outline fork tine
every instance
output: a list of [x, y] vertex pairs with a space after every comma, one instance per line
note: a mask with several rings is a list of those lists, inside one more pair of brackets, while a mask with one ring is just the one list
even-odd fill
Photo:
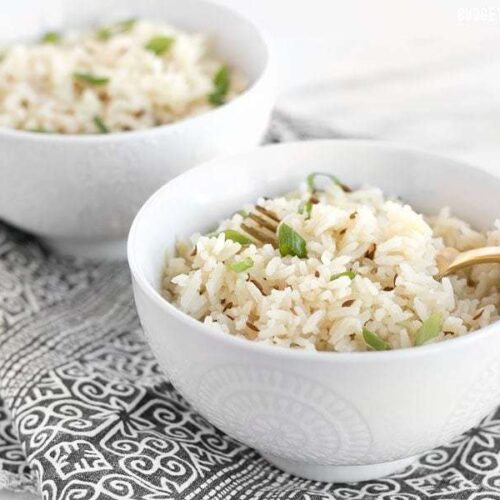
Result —
[[255, 210], [256, 210], [274, 221], [279, 224], [281, 222], [278, 216], [273, 212], [259, 205], [255, 205]]
[[276, 234], [279, 224], [281, 221], [275, 213], [259, 205], [256, 205], [254, 210], [247, 215], [247, 219], [251, 220], [256, 226], [251, 226], [245, 223], [241, 224], [241, 228], [258, 241], [263, 244], [268, 243], [276, 247], [277, 245], [277, 239]]
[[274, 233], [275, 233], [278, 226], [278, 225], [275, 221], [271, 219], [272, 221], [273, 222], [269, 222], [265, 219], [256, 214], [252, 213], [251, 212], [248, 216], [248, 217], [265, 228]]
[[241, 228], [256, 239], [262, 243], [269, 243], [275, 246], [276, 240], [276, 238], [271, 237], [267, 234], [260, 230], [261, 229], [254, 228], [243, 223], [242, 222], [241, 227]]

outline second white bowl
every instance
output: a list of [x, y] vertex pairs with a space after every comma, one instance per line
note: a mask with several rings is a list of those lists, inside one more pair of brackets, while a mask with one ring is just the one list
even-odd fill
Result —
[[[96, 257], [125, 255], [125, 239], [134, 215], [147, 197], [166, 181], [198, 163], [222, 155], [247, 149], [259, 143], [266, 129], [274, 100], [274, 81], [268, 46], [262, 35], [252, 23], [228, 8], [200, 0], [158, 0], [107, 2], [88, 0], [83, 3], [61, 1], [60, 30], [86, 27], [101, 24], [113, 16], [161, 19], [185, 29], [207, 33], [213, 37], [216, 51], [222, 59], [242, 71], [249, 80], [249, 89], [226, 105], [201, 115], [172, 124], [141, 131], [93, 136], [61, 136], [0, 129], [0, 218], [37, 235], [64, 252]], [[34, 35], [55, 27], [46, 23], [47, 3], [33, 1], [26, 20], [13, 15], [19, 25], [19, 36], [30, 34], [22, 31], [27, 24]], [[1, 30], [15, 36], [10, 25]]]

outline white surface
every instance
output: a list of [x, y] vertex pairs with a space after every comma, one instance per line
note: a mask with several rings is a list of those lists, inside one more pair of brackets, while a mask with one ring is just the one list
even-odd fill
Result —
[[399, 148], [375, 141], [336, 140], [279, 145], [208, 163], [182, 174], [154, 194], [135, 218], [129, 237], [128, 251], [138, 312], [148, 340], [160, 364], [181, 394], [203, 415], [221, 430], [268, 456], [279, 456], [284, 469], [292, 460], [296, 464], [290, 471], [309, 478], [346, 480], [373, 478], [390, 466], [389, 462], [413, 456], [445, 443], [476, 424], [496, 406], [500, 397], [500, 324], [496, 323], [476, 333], [447, 342], [390, 352], [327, 353], [285, 349], [252, 342], [223, 333], [189, 317], [164, 300], [159, 293], [165, 253], [173, 253], [176, 239], [207, 230], [224, 217], [261, 196], [271, 196], [292, 190], [311, 172], [311, 164], [317, 171], [334, 173], [348, 185], [374, 184], [387, 193], [396, 193], [417, 210], [435, 214], [444, 205], [477, 227], [484, 228], [491, 225], [500, 212], [500, 178], [454, 161], [415, 150]]
[[[119, 244], [109, 244], [126, 238], [133, 217], [144, 200], [167, 180], [202, 161], [221, 155], [248, 149], [258, 144], [267, 128], [269, 116], [274, 103], [275, 86], [266, 43], [252, 24], [237, 14], [223, 7], [193, 0], [151, 0], [137, 4], [135, 0], [109, 1], [104, 7], [100, 0], [87, 0], [84, 4], [64, 2], [63, 17], [71, 26], [92, 24], [98, 17], [107, 18], [110, 12], [132, 13], [143, 18], [163, 17], [175, 25], [216, 34], [216, 49], [229, 64], [237, 64], [252, 84], [248, 90], [226, 105], [200, 115], [172, 124], [142, 131], [92, 136], [62, 136], [54, 134], [36, 134], [4, 129], [0, 133], [0, 169], [2, 176], [0, 187], [0, 218], [44, 238], [64, 251], [73, 249], [93, 255], [92, 245], [119, 248]], [[39, 18], [38, 34], [47, 29], [45, 4], [35, 1], [30, 11], [24, 13], [26, 18]], [[16, 21], [22, 26], [22, 17]], [[3, 24], [9, 23], [4, 15]]]
[[281, 88], [287, 97], [281, 100], [279, 107], [293, 114], [321, 120], [347, 135], [376, 138], [413, 144], [473, 162], [500, 175], [500, 94], [497, 89], [500, 82], [500, 0], [379, 0], [375, 1], [365, 0], [272, 0], [219, 0], [238, 8], [251, 16], [269, 33], [274, 42], [279, 63]]

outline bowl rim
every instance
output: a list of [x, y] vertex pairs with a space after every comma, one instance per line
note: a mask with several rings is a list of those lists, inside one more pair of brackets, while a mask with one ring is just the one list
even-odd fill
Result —
[[300, 144], [329, 143], [369, 146], [380, 150], [405, 152], [424, 156], [440, 161], [451, 162], [460, 167], [490, 176], [492, 175], [470, 164], [442, 155], [428, 152], [423, 149], [387, 141], [363, 139], [313, 139], [315, 140], [295, 141], [261, 146], [252, 150], [224, 156], [202, 163], [166, 183], [148, 198], [136, 215], [130, 229], [127, 242], [127, 258], [133, 281], [149, 299], [164, 312], [172, 316], [191, 330], [195, 330], [198, 334], [208, 336], [231, 347], [252, 351], [256, 354], [286, 359], [328, 363], [338, 362], [345, 363], [374, 361], [384, 363], [404, 359], [446, 353], [453, 349], [467, 348], [491, 334], [500, 320], [463, 336], [440, 342], [386, 351], [365, 351], [343, 352], [310, 351], [302, 349], [294, 349], [254, 342], [220, 331], [215, 328], [208, 326], [185, 313], [166, 300], [146, 279], [138, 262], [136, 248], [138, 228], [147, 215], [148, 207], [157, 202], [171, 185], [181, 181], [183, 176], [194, 175], [209, 165], [214, 165], [221, 161], [251, 155], [263, 149], [286, 149]]
[[84, 143], [91, 142], [102, 143], [132, 139], [150, 136], [167, 132], [176, 133], [192, 125], [201, 124], [205, 121], [210, 120], [212, 116], [217, 117], [227, 112], [235, 106], [239, 105], [241, 101], [248, 100], [264, 86], [267, 80], [274, 81], [273, 61], [274, 57], [270, 41], [262, 28], [251, 19], [239, 11], [228, 6], [212, 0], [191, 0], [201, 4], [205, 4], [221, 11], [225, 11], [250, 26], [255, 32], [265, 52], [264, 66], [251, 85], [246, 88], [231, 100], [224, 104], [197, 115], [189, 116], [170, 123], [144, 129], [108, 133], [104, 134], [74, 134], [40, 133], [27, 130], [5, 127], [0, 127], [0, 137], [22, 140], [32, 140], [38, 142], [57, 143], [61, 142], [66, 143]]

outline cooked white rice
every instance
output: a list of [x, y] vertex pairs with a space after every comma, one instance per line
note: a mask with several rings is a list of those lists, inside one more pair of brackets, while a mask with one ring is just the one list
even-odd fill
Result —
[[[210, 236], [193, 235], [190, 242], [178, 243], [178, 255], [168, 260], [163, 280], [164, 296], [181, 310], [205, 323], [228, 333], [268, 344], [312, 350], [343, 351], [363, 351], [369, 349], [363, 337], [363, 328], [369, 329], [393, 349], [413, 346], [419, 329], [432, 314], [441, 316], [440, 331], [431, 342], [461, 336], [498, 320], [500, 300], [500, 265], [481, 265], [453, 276], [437, 280], [436, 251], [444, 246], [464, 250], [486, 245], [500, 245], [500, 220], [486, 235], [476, 231], [465, 222], [451, 216], [446, 208], [438, 216], [425, 217], [398, 201], [385, 199], [379, 188], [363, 188], [349, 194], [333, 183], [326, 191], [315, 194], [320, 203], [313, 205], [310, 217], [299, 213], [299, 205], [311, 196], [307, 190], [272, 199], [258, 199], [258, 204], [272, 211], [306, 240], [308, 257], [304, 259], [294, 256], [283, 257], [271, 244], [242, 246], [221, 234]], [[236, 214], [220, 224], [218, 231], [233, 229], [241, 232], [242, 215]], [[254, 265], [245, 272], [236, 272], [227, 267], [248, 257], [252, 259]], [[351, 270], [355, 277], [344, 276], [331, 280], [332, 276]]]
[[[89, 134], [107, 131], [114, 132], [143, 129], [173, 122], [186, 117], [208, 111], [214, 107], [209, 98], [215, 89], [214, 77], [225, 64], [214, 55], [207, 36], [201, 33], [189, 33], [164, 23], [141, 21], [119, 23], [82, 33], [69, 33], [63, 36], [52, 36], [52, 41], [33, 44], [20, 43], [5, 49], [0, 62], [0, 126], [34, 131], [67, 134]], [[232, 99], [245, 88], [244, 78], [235, 70], [231, 70], [229, 90], [224, 96], [224, 101]], [[171, 46], [162, 48], [156, 52], [147, 47], [153, 38], [172, 38]], [[83, 73], [107, 79], [107, 83], [93, 84], [74, 77], [75, 73]]]

